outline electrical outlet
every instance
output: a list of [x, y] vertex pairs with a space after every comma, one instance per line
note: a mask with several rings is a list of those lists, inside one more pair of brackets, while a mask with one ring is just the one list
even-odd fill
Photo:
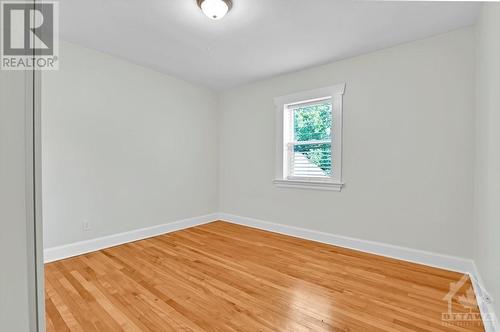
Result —
[[90, 222], [88, 220], [84, 220], [82, 224], [83, 228], [83, 232], [84, 231], [86, 232], [91, 230]]

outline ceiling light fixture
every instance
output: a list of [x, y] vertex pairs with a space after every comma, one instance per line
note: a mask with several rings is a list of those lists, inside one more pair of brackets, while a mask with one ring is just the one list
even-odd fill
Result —
[[218, 20], [224, 17], [229, 11], [232, 7], [232, 0], [197, 0], [198, 5], [206, 16], [213, 20]]

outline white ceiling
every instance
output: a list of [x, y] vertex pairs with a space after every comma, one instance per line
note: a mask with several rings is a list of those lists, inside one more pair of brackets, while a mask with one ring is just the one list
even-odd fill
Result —
[[138, 63], [189, 81], [202, 84], [218, 90], [325, 63], [437, 34], [474, 24], [480, 4], [459, 2], [377, 2], [317, 0], [234, 0], [233, 10], [221, 21], [210, 21], [198, 8], [195, 0], [62, 0], [60, 4], [60, 31], [63, 39]]

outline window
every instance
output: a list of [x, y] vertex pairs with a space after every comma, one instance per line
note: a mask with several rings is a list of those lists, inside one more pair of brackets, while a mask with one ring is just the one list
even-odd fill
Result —
[[312, 90], [281, 97], [275, 99], [278, 114], [277, 119], [277, 147], [276, 178], [273, 182], [279, 186], [341, 191], [342, 185], [341, 177], [342, 137], [342, 98], [345, 88], [345, 84], [340, 84], [335, 86]]

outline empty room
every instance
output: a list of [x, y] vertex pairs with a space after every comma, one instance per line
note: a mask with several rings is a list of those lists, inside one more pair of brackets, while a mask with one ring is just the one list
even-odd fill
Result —
[[500, 4], [492, 2], [419, 2], [259, 0], [66, 0], [58, 2], [2, 2], [2, 55], [0, 81], [1, 224], [0, 332], [56, 331], [470, 331], [500, 332], [500, 121]]

